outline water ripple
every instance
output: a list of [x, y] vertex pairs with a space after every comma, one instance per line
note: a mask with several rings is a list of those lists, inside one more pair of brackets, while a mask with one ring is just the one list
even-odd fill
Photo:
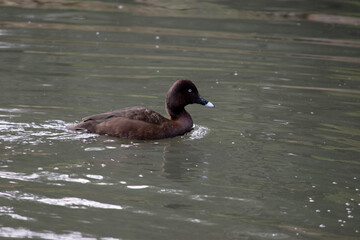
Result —
[[69, 131], [64, 127], [69, 124], [64, 121], [60, 120], [48, 120], [43, 123], [21, 123], [8, 121], [4, 120], [0, 120], [0, 140], [5, 141], [3, 142], [28, 143], [34, 145], [51, 141], [52, 140], [73, 140], [86, 139], [98, 136], [97, 134], [93, 134], [82, 132]]
[[19, 172], [0, 171], [0, 179], [5, 179], [22, 181], [27, 182], [44, 182], [48, 184], [57, 185], [63, 185], [61, 182], [79, 183], [84, 184], [105, 185], [109, 186], [115, 183], [104, 182], [100, 182], [104, 177], [100, 175], [86, 174], [87, 179], [79, 177], [70, 176], [69, 174], [64, 174], [46, 171], [43, 171], [36, 173], [27, 174]]
[[35, 219], [17, 214], [14, 213], [14, 209], [13, 207], [5, 206], [0, 206], [0, 216], [9, 216], [13, 219], [18, 220], [31, 221], [35, 221]]
[[[18, 228], [4, 227], [0, 227], [0, 237], [13, 238], [25, 238], [46, 239], [52, 239], [71, 240], [75, 239], [80, 240], [94, 240], [99, 239], [99, 238], [93, 237], [84, 237], [82, 232], [72, 232], [63, 234], [59, 234], [52, 232], [48, 231], [44, 232], [38, 232], [32, 231], [28, 229], [20, 227]], [[114, 238], [110, 237], [112, 238], [100, 238], [101, 240], [121, 240], [118, 238]]]
[[19, 200], [26, 200], [51, 205], [62, 206], [72, 208], [79, 208], [83, 209], [90, 208], [113, 209], [117, 210], [121, 210], [124, 208], [121, 206], [117, 205], [98, 202], [81, 198], [74, 197], [52, 198], [42, 197], [34, 194], [28, 193], [22, 193], [18, 191], [8, 191], [0, 193], [0, 197], [3, 197], [12, 200], [14, 199]]

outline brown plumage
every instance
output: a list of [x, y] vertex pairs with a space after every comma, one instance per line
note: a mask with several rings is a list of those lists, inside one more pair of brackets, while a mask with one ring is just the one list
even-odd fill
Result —
[[130, 107], [105, 113], [97, 114], [83, 118], [81, 122], [75, 125], [67, 126], [68, 129], [73, 130], [86, 130], [92, 133], [103, 134], [122, 138], [135, 139], [158, 139], [182, 135], [192, 130], [193, 122], [191, 117], [184, 107], [189, 104], [196, 103], [211, 107], [215, 106], [213, 104], [200, 97], [200, 96], [196, 87], [190, 80], [177, 80], [169, 90], [166, 99], [166, 109], [170, 117], [170, 119], [164, 117], [155, 111], [142, 107]]

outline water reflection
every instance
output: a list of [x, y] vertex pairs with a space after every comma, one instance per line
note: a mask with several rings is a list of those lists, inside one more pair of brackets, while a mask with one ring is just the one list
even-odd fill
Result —
[[[186, 158], [182, 153], [182, 149], [177, 149], [171, 150], [171, 146], [166, 146], [164, 150], [162, 170], [164, 173], [166, 178], [172, 179], [180, 181], [191, 181], [193, 177], [198, 175], [198, 170], [199, 172], [198, 166], [201, 162], [199, 155], [193, 154], [186, 154]], [[182, 158], [178, 157], [182, 155]], [[189, 145], [186, 147], [190, 147]]]

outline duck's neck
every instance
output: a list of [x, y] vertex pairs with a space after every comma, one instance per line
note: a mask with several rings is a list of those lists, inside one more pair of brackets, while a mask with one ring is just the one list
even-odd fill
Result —
[[176, 123], [180, 125], [180, 128], [183, 133], [189, 132], [192, 128], [193, 127], [193, 123], [192, 119], [190, 115], [184, 108], [180, 109], [173, 109], [167, 108], [167, 111], [172, 121], [176, 121]]
[[170, 107], [168, 104], [166, 107], [166, 110], [168, 114], [169, 115], [171, 120], [176, 120], [180, 118], [187, 117], [191, 118], [190, 114], [186, 111], [184, 107], [180, 107], [178, 108], [174, 107]]

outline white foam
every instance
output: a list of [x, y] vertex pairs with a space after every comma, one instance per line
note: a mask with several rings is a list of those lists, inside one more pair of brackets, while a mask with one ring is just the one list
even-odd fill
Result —
[[8, 199], [19, 200], [24, 200], [37, 202], [46, 204], [50, 205], [61, 206], [72, 208], [94, 208], [109, 209], [122, 210], [123, 208], [122, 206], [111, 204], [103, 203], [82, 198], [73, 197], [53, 198], [44, 197], [29, 193], [21, 193], [18, 191], [8, 191], [0, 193], [0, 197], [4, 197]]
[[139, 190], [140, 189], [144, 189], [150, 187], [147, 185], [128, 185], [127, 188], [132, 189]]
[[[66, 140], [75, 140], [92, 138], [98, 134], [90, 134], [85, 132], [81, 132], [69, 131], [64, 127], [69, 124], [61, 120], [49, 120], [44, 123], [29, 123], [13, 122], [6, 120], [0, 120], [0, 140], [7, 142], [24, 143], [28, 143], [34, 145], [51, 141], [52, 140], [57, 140], [61, 141]], [[12, 109], [8, 111], [16, 112], [18, 109]]]
[[205, 137], [210, 131], [210, 129], [206, 127], [194, 124], [196, 125], [194, 125], [194, 129], [190, 134], [190, 135], [189, 139], [192, 140], [201, 139]]

